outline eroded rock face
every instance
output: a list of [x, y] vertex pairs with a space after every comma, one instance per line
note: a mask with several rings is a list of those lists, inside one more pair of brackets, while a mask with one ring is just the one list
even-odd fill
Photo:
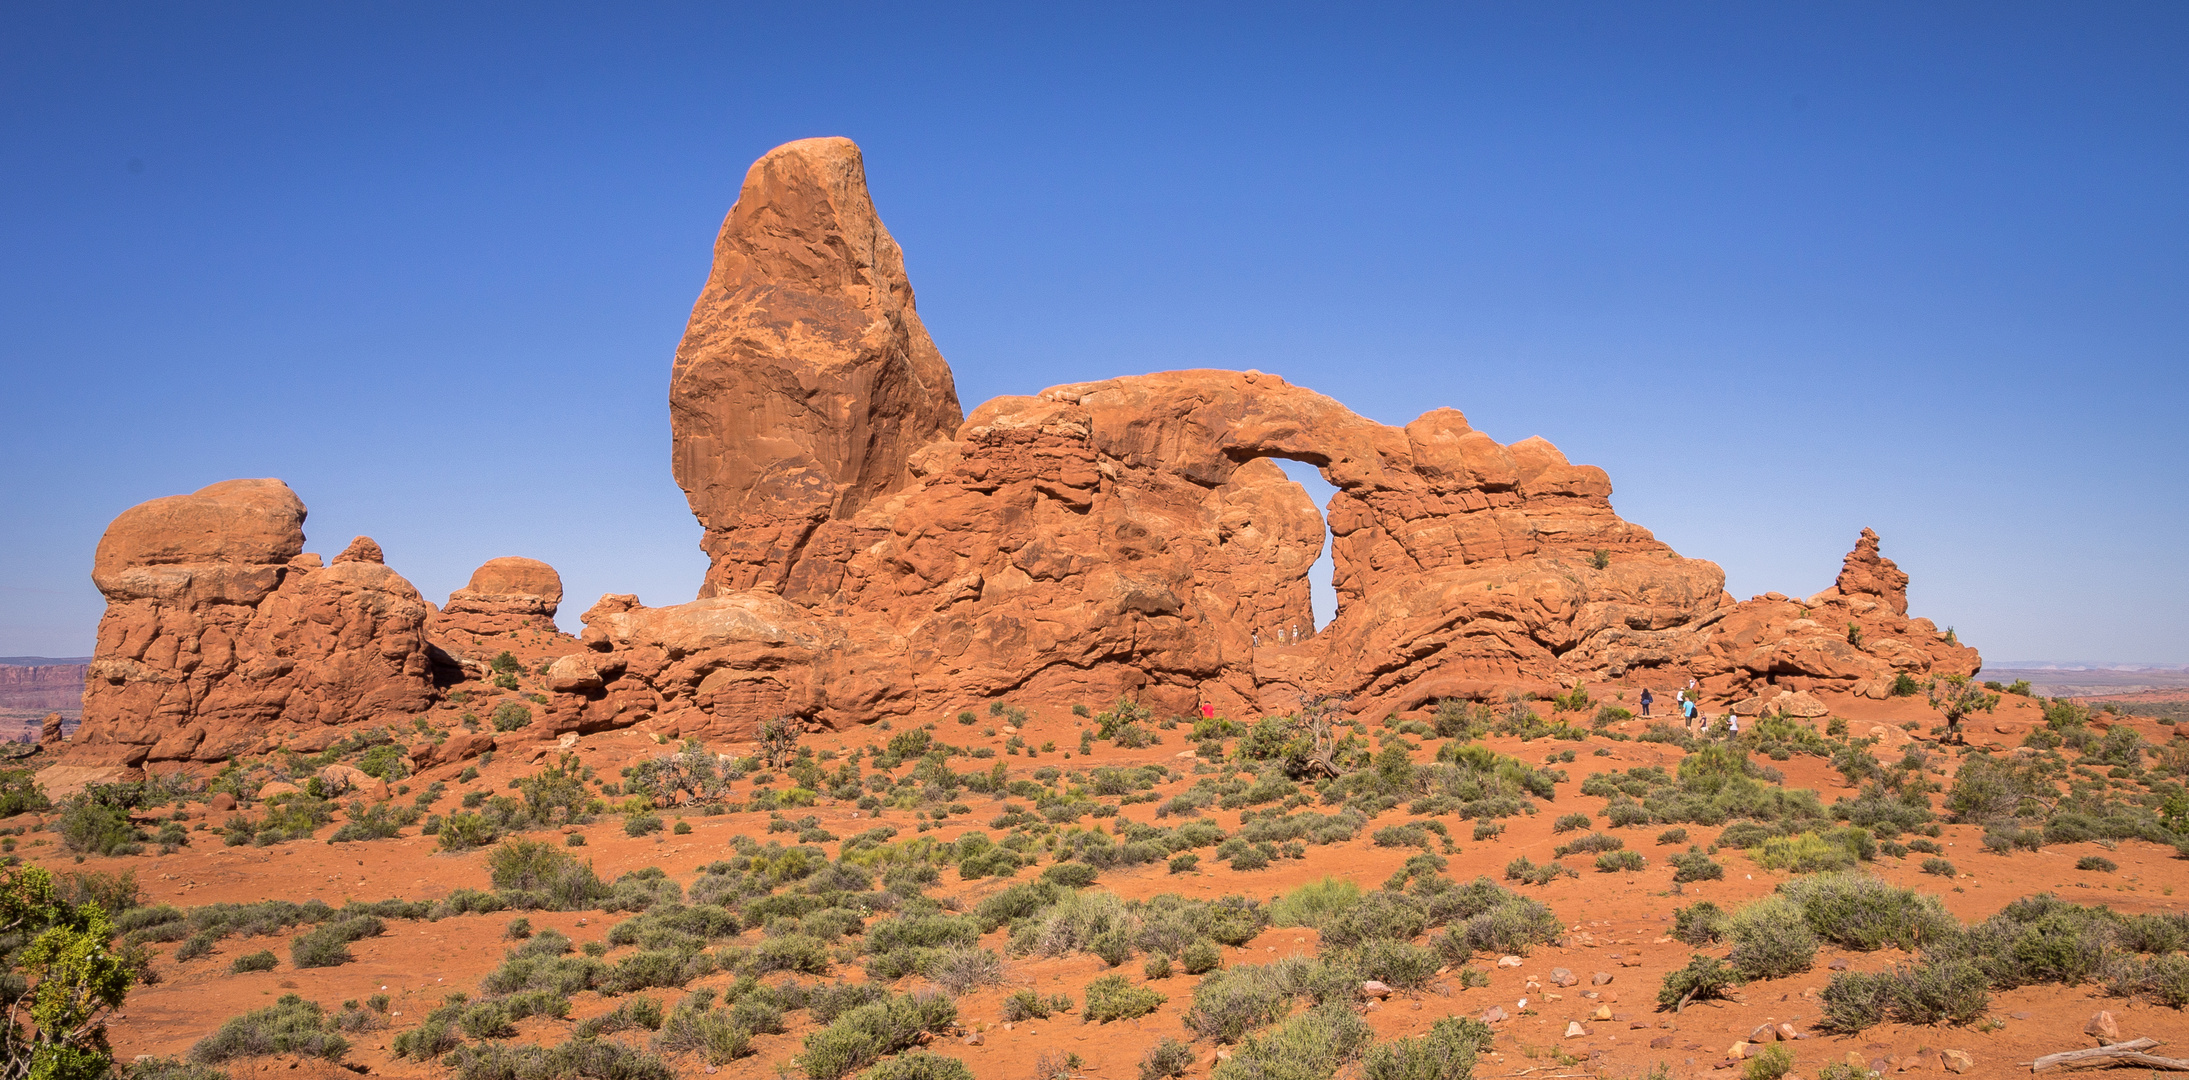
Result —
[[[676, 473], [704, 527], [711, 564], [699, 602], [660, 609], [612, 595], [586, 614], [585, 653], [558, 658], [549, 674], [559, 729], [595, 729], [651, 718], [678, 734], [743, 735], [767, 715], [790, 714], [833, 727], [999, 699], [1096, 701], [1124, 692], [1171, 713], [1205, 702], [1236, 713], [1290, 709], [1304, 694], [1349, 693], [1369, 712], [1603, 680], [1703, 678], [1711, 693], [1812, 707], [1811, 689], [1869, 691], [1883, 672], [1975, 669], [1975, 653], [1942, 645], [1927, 622], [1905, 619], [1905, 579], [1867, 536], [1820, 607], [1865, 627], [1859, 647], [1773, 600], [1734, 604], [1714, 563], [1684, 558], [1612, 510], [1604, 471], [1572, 463], [1540, 437], [1503, 445], [1441, 408], [1400, 429], [1373, 423], [1326, 397], [1258, 372], [1184, 371], [1106, 380], [988, 401], [960, 424], [947, 367], [918, 324], [898, 253], [868, 201], [855, 148], [843, 140], [808, 140], [777, 149], [754, 166], [717, 243], [715, 268], [679, 350], [671, 388]], [[1328, 509], [1340, 613], [1315, 634], [1304, 574], [1323, 546], [1322, 515], [1268, 458], [1311, 462], [1339, 491]]]
[[[1834, 690], [1883, 700], [1900, 674], [1922, 681], [1936, 675], [1973, 675], [1981, 669], [1981, 657], [1975, 649], [1951, 641], [1928, 619], [1906, 617], [1908, 575], [1881, 554], [1878, 534], [1864, 528], [1833, 586], [1802, 601], [1769, 594], [1736, 605], [1715, 627], [1705, 647], [1689, 663], [1706, 685], [1732, 698], [1745, 689], [1766, 685], [1793, 691]], [[1778, 712], [1769, 693], [1736, 703], [1736, 711]]]
[[465, 588], [453, 591], [433, 621], [435, 633], [452, 632], [494, 636], [523, 628], [555, 632], [554, 618], [562, 599], [563, 587], [558, 573], [546, 562], [522, 557], [493, 558], [473, 572]]
[[673, 366], [670, 393], [675, 475], [706, 532], [703, 543], [712, 560], [701, 594], [780, 586], [815, 525], [846, 516], [903, 485], [909, 453], [954, 431], [962, 417], [950, 371], [919, 320], [899, 249], [873, 209], [858, 148], [847, 139], [822, 137], [782, 145], [752, 165], [716, 244], [713, 272], [698, 299]]
[[267, 735], [308, 725], [349, 723], [424, 709], [431, 694], [424, 630], [428, 607], [410, 583], [384, 565], [378, 544], [360, 536], [330, 566], [303, 552], [305, 507], [280, 480], [233, 480], [133, 507], [113, 521], [96, 550], [93, 579], [108, 601], [86, 682], [83, 726], [73, 742], [88, 753], [133, 765], [148, 760], [219, 760], [246, 749]]

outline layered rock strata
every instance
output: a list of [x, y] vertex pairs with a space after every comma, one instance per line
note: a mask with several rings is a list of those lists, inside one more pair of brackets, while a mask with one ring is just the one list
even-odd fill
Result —
[[429, 608], [410, 583], [385, 565], [378, 544], [361, 536], [329, 565], [303, 551], [305, 506], [279, 479], [229, 480], [186, 495], [152, 500], [126, 511], [109, 526], [96, 551], [93, 580], [108, 601], [84, 688], [84, 723], [74, 742], [86, 752], [134, 765], [146, 760], [220, 760], [248, 748], [269, 734], [304, 726], [352, 723], [423, 710], [432, 694], [424, 629]]
[[[836, 726], [999, 699], [1092, 701], [1127, 692], [1169, 712], [1207, 703], [1239, 713], [1290, 708], [1304, 695], [1350, 693], [1362, 709], [1405, 710], [1449, 696], [1483, 699], [1590, 679], [1702, 680], [1720, 698], [1824, 689], [1870, 692], [1894, 671], [1975, 670], [1976, 658], [1893, 606], [1893, 571], [1866, 538], [1827, 606], [1865, 620], [1869, 637], [1835, 650], [1767, 598], [1735, 605], [1715, 564], [1683, 557], [1613, 511], [1603, 470], [1572, 464], [1542, 438], [1502, 445], [1443, 408], [1396, 429], [1363, 418], [1328, 398], [1259, 372], [1188, 371], [1106, 380], [989, 401], [956, 426], [948, 370], [920, 328], [898, 255], [857, 177], [857, 150], [841, 140], [807, 140], [774, 150], [754, 166], [716, 244], [717, 260], [671, 375], [676, 473], [705, 529], [710, 568], [697, 603], [650, 609], [631, 596], [608, 597], [585, 615], [587, 652], [558, 659], [550, 677], [561, 727], [607, 727], [651, 717], [678, 733], [744, 734], [766, 715], [789, 714]], [[1269, 459], [1310, 462], [1339, 490], [1328, 509], [1339, 614], [1314, 634], [1305, 578], [1324, 541], [1321, 514]]]
[[[1832, 588], [1800, 602], [1774, 594], [1735, 604], [1716, 564], [1684, 557], [1614, 511], [1604, 470], [1572, 463], [1540, 437], [1503, 445], [1446, 408], [1393, 428], [1262, 372], [1180, 371], [1080, 383], [991, 400], [961, 417], [950, 371], [920, 323], [900, 252], [872, 207], [856, 146], [837, 138], [789, 143], [755, 163], [724, 226], [670, 379], [675, 474], [702, 526], [709, 563], [697, 601], [660, 608], [611, 594], [588, 610], [577, 642], [553, 628], [563, 587], [553, 568], [529, 559], [493, 559], [435, 613], [363, 537], [329, 567], [302, 553], [304, 506], [279, 480], [233, 481], [126, 511], [102, 539], [93, 578], [110, 602], [87, 683], [82, 744], [123, 761], [215, 759], [309, 725], [401, 721], [430, 702], [436, 669], [487, 678], [488, 652], [506, 648], [553, 693], [537, 736], [650, 722], [659, 733], [742, 740], [773, 715], [831, 727], [950, 712], [1004, 698], [1046, 706], [1130, 694], [1164, 714], [1212, 705], [1236, 716], [1290, 710], [1306, 697], [1342, 693], [1369, 715], [1598, 681], [1664, 687], [1697, 678], [1708, 695], [1750, 712], [1822, 713], [1824, 692], [1883, 697], [1900, 675], [1974, 674], [1981, 658], [1907, 612], [1906, 579], [1866, 530]], [[1325, 545], [1325, 517], [1273, 459], [1310, 463], [1338, 490], [1326, 509], [1339, 612], [1315, 632], [1306, 575]]]

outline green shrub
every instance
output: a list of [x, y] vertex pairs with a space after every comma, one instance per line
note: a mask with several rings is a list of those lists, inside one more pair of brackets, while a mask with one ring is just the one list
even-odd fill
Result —
[[1982, 1016], [1989, 1004], [1987, 977], [1974, 963], [1963, 960], [1925, 961], [1894, 969], [1891, 1001], [1894, 1018], [1906, 1024], [1968, 1023]]
[[1070, 997], [1061, 994], [1043, 995], [1031, 989], [1019, 989], [1008, 996], [1000, 1009], [1001, 1019], [1010, 1022], [1018, 1022], [1030, 1019], [1047, 1019], [1053, 1014], [1065, 1014], [1074, 1011]]
[[1755, 1057], [1748, 1059], [1743, 1065], [1743, 1080], [1778, 1080], [1792, 1070], [1795, 1059], [1791, 1049], [1782, 1044], [1774, 1043], [1764, 1047]]
[[1083, 1020], [1102, 1023], [1134, 1018], [1151, 1013], [1167, 1000], [1166, 996], [1150, 988], [1133, 986], [1121, 975], [1100, 976], [1084, 988]]
[[575, 1038], [552, 1047], [498, 1043], [462, 1047], [447, 1059], [454, 1067], [454, 1080], [675, 1080], [673, 1071], [656, 1054], [610, 1040]]
[[64, 847], [74, 853], [107, 856], [136, 854], [142, 850], [144, 834], [130, 822], [127, 805], [106, 801], [106, 796], [96, 790], [100, 785], [63, 801], [59, 819], [55, 826]]
[[961, 1060], [925, 1050], [917, 1050], [897, 1057], [886, 1059], [860, 1075], [860, 1080], [973, 1080], [974, 1074]]
[[1345, 1003], [1331, 1003], [1298, 1015], [1261, 1035], [1245, 1039], [1229, 1060], [1220, 1061], [1210, 1075], [1213, 1080], [1327, 1080], [1342, 1066], [1356, 1057], [1373, 1039], [1372, 1029]]
[[261, 951], [240, 956], [232, 962], [231, 969], [233, 973], [257, 972], [274, 970], [277, 965], [277, 959], [274, 953], [268, 950]]
[[1920, 868], [1923, 873], [1949, 878], [1953, 878], [1958, 876], [1957, 868], [1949, 861], [1942, 857], [1927, 857], [1922, 863]]
[[1724, 868], [1702, 851], [1673, 854], [1669, 859], [1675, 869], [1672, 881], [1676, 883], [1711, 880], [1723, 880]]
[[797, 1062], [811, 1080], [836, 1080], [916, 1044], [922, 1035], [944, 1030], [957, 1019], [957, 1007], [943, 995], [893, 996], [856, 1007], [836, 1016], [828, 1026], [807, 1036]]
[[1196, 1063], [1196, 1054], [1190, 1046], [1166, 1036], [1145, 1052], [1139, 1066], [1139, 1080], [1167, 1080], [1185, 1075]]
[[1203, 939], [1189, 944], [1180, 955], [1181, 966], [1186, 973], [1192, 975], [1200, 975], [1220, 969], [1222, 965], [1221, 952], [1213, 942]]
[[230, 1080], [229, 1074], [222, 1070], [176, 1058], [149, 1057], [140, 1059], [128, 1068], [126, 1074], [128, 1080]]
[[1590, 828], [1592, 824], [1592, 819], [1590, 815], [1584, 812], [1575, 812], [1562, 815], [1553, 822], [1553, 833], [1562, 833]]
[[295, 939], [291, 946], [293, 964], [300, 969], [336, 966], [354, 959], [346, 945], [366, 937], [376, 936], [385, 930], [380, 918], [367, 915], [326, 924]]
[[1646, 860], [1640, 853], [1628, 850], [1606, 852], [1599, 855], [1595, 861], [1595, 867], [1600, 872], [1639, 871], [1645, 868]]
[[1729, 920], [1726, 932], [1732, 948], [1727, 960], [1743, 981], [1776, 978], [1808, 970], [1813, 964], [1817, 946], [1816, 936], [1807, 923], [1799, 906], [1782, 897], [1771, 897], [1743, 908]]
[[623, 830], [628, 837], [638, 837], [662, 831], [664, 827], [663, 821], [657, 814], [649, 813], [627, 815], [623, 824]]
[[1956, 933], [1960, 927], [1937, 898], [1893, 886], [1877, 878], [1858, 873], [1836, 873], [1793, 880], [1781, 885], [1777, 893], [1799, 907], [1805, 922], [1819, 938], [1849, 949], [1872, 951], [1890, 946], [1912, 951]]
[[1670, 936], [1688, 945], [1697, 946], [1712, 944], [1724, 938], [1729, 918], [1715, 903], [1706, 900], [1674, 910], [1674, 924]]
[[1485, 1024], [1472, 1018], [1447, 1017], [1437, 1021], [1421, 1036], [1391, 1040], [1373, 1045], [1365, 1055], [1362, 1066], [1363, 1080], [1469, 1080], [1478, 1052], [1492, 1042], [1493, 1034]]
[[1097, 868], [1081, 863], [1058, 863], [1045, 868], [1041, 875], [1041, 880], [1066, 888], [1082, 888], [1093, 884], [1098, 874]]
[[293, 993], [282, 996], [273, 1006], [227, 1020], [215, 1033], [197, 1042], [190, 1051], [190, 1060], [200, 1064], [218, 1064], [244, 1057], [290, 1054], [338, 1062], [349, 1048], [349, 1042], [333, 1029], [330, 1019], [320, 1005]]
[[1271, 925], [1282, 927], [1320, 927], [1328, 919], [1350, 909], [1360, 901], [1363, 892], [1355, 882], [1346, 879], [1326, 876], [1318, 881], [1300, 886], [1270, 904], [1269, 917]]
[[2111, 873], [2118, 870], [2118, 865], [2113, 861], [2102, 856], [2091, 855], [2080, 858], [2076, 865], [2076, 870]]
[[443, 819], [437, 832], [439, 850], [455, 852], [468, 851], [492, 844], [499, 838], [499, 831], [481, 815], [476, 813], [454, 813]]
[[1801, 874], [1853, 868], [1867, 854], [1874, 855], [1875, 847], [1869, 833], [1861, 828], [1846, 828], [1828, 833], [1804, 832], [1789, 836], [1765, 838], [1759, 846], [1749, 848], [1749, 853], [1760, 866]]
[[524, 704], [513, 701], [505, 701], [496, 707], [489, 718], [492, 728], [499, 733], [517, 730], [529, 726], [533, 719], [531, 712]]
[[1725, 997], [1726, 991], [1738, 983], [1738, 975], [1715, 958], [1701, 954], [1692, 954], [1690, 962], [1683, 967], [1667, 974], [1661, 985], [1657, 1000], [1661, 1008], [1679, 1012], [1686, 1004]]
[[1825, 1025], [1836, 1031], [1849, 1034], [1858, 1032], [1885, 1021], [1890, 1013], [1894, 980], [1890, 972], [1874, 974], [1848, 971], [1834, 974], [1821, 996]]

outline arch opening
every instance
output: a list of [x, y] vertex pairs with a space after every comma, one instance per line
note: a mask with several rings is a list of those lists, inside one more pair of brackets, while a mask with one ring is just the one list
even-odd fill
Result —
[[1334, 537], [1329, 528], [1329, 506], [1339, 489], [1325, 480], [1318, 466], [1304, 461], [1281, 457], [1272, 457], [1272, 461], [1294, 482], [1301, 486], [1317, 509], [1323, 527], [1323, 542], [1320, 554], [1307, 572], [1315, 631], [1319, 632], [1336, 618], [1338, 602], [1333, 583], [1334, 561]]

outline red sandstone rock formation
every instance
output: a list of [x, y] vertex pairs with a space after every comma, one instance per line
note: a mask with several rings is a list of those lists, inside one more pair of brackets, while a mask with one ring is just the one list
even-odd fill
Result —
[[778, 586], [817, 523], [851, 514], [902, 486], [909, 452], [954, 430], [962, 419], [953, 379], [918, 318], [898, 247], [873, 211], [858, 147], [844, 138], [793, 141], [754, 163], [717, 240], [713, 271], [698, 300], [673, 366], [670, 395], [675, 475], [706, 531], [703, 545], [713, 559], [701, 594]]
[[[1731, 695], [1768, 685], [1778, 692], [1833, 690], [1879, 699], [1887, 697], [1896, 678], [1903, 674], [1922, 681], [1933, 675], [1974, 675], [1982, 666], [1977, 650], [1948, 640], [1929, 619], [1906, 617], [1908, 575], [1880, 554], [1878, 534], [1865, 528], [1833, 586], [1800, 602], [1772, 593], [1737, 605], [1716, 627], [1705, 649], [1690, 664], [1706, 683]], [[1751, 714], [1787, 708], [1766, 691], [1736, 702], [1735, 711]]]
[[[302, 552], [304, 507], [280, 481], [234, 481], [133, 508], [101, 542], [94, 579], [108, 598], [78, 742], [122, 761], [218, 759], [273, 735], [306, 745], [299, 726], [402, 719], [430, 696], [426, 625], [468, 673], [486, 678], [485, 659], [459, 650], [508, 648], [555, 693], [539, 735], [650, 722], [662, 733], [742, 740], [775, 714], [836, 727], [1010, 699], [1095, 702], [1126, 693], [1167, 714], [1208, 702], [1239, 716], [1291, 709], [1303, 696], [1344, 693], [1369, 715], [1592, 680], [1683, 682], [1692, 674], [1717, 698], [1809, 716], [1823, 710], [1815, 690], [1883, 696], [1897, 674], [1974, 673], [1981, 660], [1906, 613], [1906, 580], [1866, 530], [1834, 587], [1802, 603], [1773, 594], [1735, 605], [1715, 564], [1683, 557], [1611, 509], [1609, 478], [1537, 437], [1501, 445], [1451, 409], [1432, 410], [1400, 429], [1373, 422], [1316, 393], [1259, 372], [1182, 371], [1104, 380], [992, 400], [961, 419], [949, 370], [920, 325], [898, 251], [869, 202], [857, 148], [835, 138], [787, 144], [755, 163], [717, 243], [715, 266], [678, 352], [670, 389], [676, 475], [703, 527], [710, 564], [698, 601], [661, 608], [611, 594], [588, 610], [578, 642], [554, 629], [560, 577], [533, 559], [493, 559], [436, 614], [362, 537], [326, 568]], [[1305, 574], [1324, 544], [1323, 516], [1269, 458], [1310, 462], [1339, 491], [1328, 506], [1339, 614], [1314, 633]], [[486, 736], [451, 738], [430, 760], [449, 762], [495, 744]]]
[[[1397, 429], [1370, 422], [1328, 398], [1257, 372], [1183, 371], [1080, 384], [986, 402], [953, 431], [949, 372], [917, 324], [898, 254], [866, 198], [855, 148], [838, 139], [789, 144], [756, 163], [717, 244], [717, 265], [679, 353], [671, 390], [677, 475], [705, 527], [711, 564], [700, 602], [659, 609], [611, 596], [585, 615], [587, 652], [559, 658], [549, 676], [559, 728], [606, 728], [650, 717], [679, 734], [744, 735], [764, 716], [788, 713], [835, 726], [1001, 698], [1093, 701], [1124, 692], [1176, 713], [1204, 701], [1239, 713], [1290, 708], [1302, 694], [1350, 693], [1365, 710], [1411, 709], [1447, 696], [1483, 698], [1591, 679], [1702, 677], [1722, 697], [1836, 688], [1872, 692], [1884, 670], [1975, 670], [1974, 651], [1941, 649], [1927, 623], [1905, 620], [1904, 578], [1865, 541], [1826, 605], [1869, 628], [1857, 658], [1759, 602], [1735, 606], [1714, 563], [1684, 558], [1612, 511], [1604, 471], [1572, 464], [1540, 437], [1503, 446], [1444, 408]], [[1322, 547], [1321, 515], [1266, 457], [1309, 461], [1340, 491], [1329, 507], [1339, 615], [1313, 635], [1304, 573]]]
[[427, 706], [431, 690], [423, 631], [428, 607], [409, 583], [384, 565], [378, 545], [360, 536], [330, 566], [303, 552], [305, 507], [279, 480], [232, 480], [186, 495], [152, 500], [126, 511], [110, 525], [96, 552], [93, 581], [109, 601], [84, 691], [84, 722], [74, 745], [132, 766], [147, 760], [219, 760], [248, 748], [263, 737], [302, 727], [402, 717]]
[[554, 618], [562, 598], [563, 588], [559, 575], [550, 564], [523, 557], [494, 558], [475, 570], [465, 588], [454, 591], [432, 622], [435, 633], [454, 632], [486, 636], [527, 628], [555, 633]]

